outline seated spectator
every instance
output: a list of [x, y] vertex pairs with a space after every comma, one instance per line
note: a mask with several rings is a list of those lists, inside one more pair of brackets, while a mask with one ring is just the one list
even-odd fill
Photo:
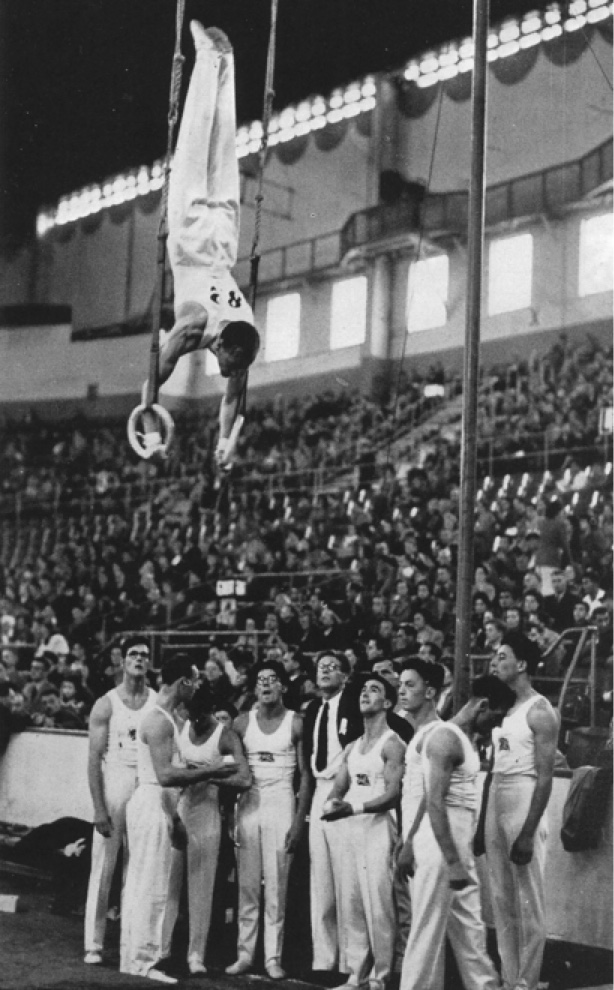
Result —
[[505, 628], [506, 632], [517, 631], [523, 631], [523, 614], [522, 610], [519, 606], [515, 605], [514, 606], [508, 607], [505, 613], [504, 620]]
[[74, 709], [83, 719], [87, 723], [88, 717], [94, 703], [93, 695], [87, 689], [83, 687], [78, 676], [73, 674], [66, 673], [61, 681], [59, 689], [60, 699], [63, 705]]
[[322, 609], [320, 620], [321, 628], [321, 634], [319, 650], [342, 650], [346, 644], [343, 628], [339, 619], [333, 610], [329, 606]]
[[443, 645], [443, 633], [427, 623], [425, 614], [420, 610], [415, 610], [413, 614], [412, 621], [416, 634], [416, 639], [419, 644], [430, 642], [434, 643], [440, 647]]
[[301, 609], [298, 617], [301, 630], [301, 635], [297, 645], [303, 654], [313, 654], [318, 652], [322, 643], [321, 630], [315, 618], [314, 613], [311, 607], [307, 605]]
[[552, 570], [551, 581], [554, 593], [543, 598], [543, 612], [556, 632], [560, 632], [571, 627], [573, 623], [573, 607], [579, 599], [568, 590], [568, 580], [564, 570], [557, 568]]
[[409, 586], [407, 580], [403, 579], [397, 581], [396, 586], [396, 591], [392, 598], [389, 613], [389, 618], [395, 624], [405, 623], [410, 621], [411, 613], [411, 603], [409, 593]]
[[600, 576], [594, 568], [588, 568], [584, 571], [581, 582], [583, 594], [582, 599], [588, 607], [589, 618], [592, 618], [593, 613], [604, 601], [606, 597], [606, 593], [600, 586]]
[[30, 668], [30, 677], [29, 682], [24, 685], [23, 692], [28, 711], [32, 714], [40, 711], [41, 700], [43, 692], [53, 687], [47, 676], [51, 668], [51, 663], [46, 655], [36, 657], [31, 661]]
[[18, 655], [16, 650], [5, 646], [0, 653], [0, 659], [6, 671], [7, 679], [15, 691], [21, 692], [27, 681], [27, 675], [18, 670]]
[[224, 664], [219, 651], [216, 647], [211, 647], [209, 654], [203, 668], [203, 674], [204, 680], [208, 682], [211, 691], [216, 702], [226, 701], [231, 699], [233, 695], [233, 690], [231, 682], [225, 670]]
[[297, 647], [289, 647], [282, 656], [282, 662], [288, 676], [289, 682], [284, 697], [284, 703], [287, 708], [297, 712], [301, 712], [308, 702], [317, 696], [317, 691], [314, 677], [310, 665]]
[[86, 721], [72, 706], [63, 704], [58, 691], [55, 687], [50, 685], [41, 692], [38, 711], [33, 714], [33, 724], [38, 727], [49, 728], [57, 728], [75, 730], [83, 730], [87, 728]]
[[17, 694], [8, 681], [1, 681], [0, 686], [0, 757], [5, 753], [10, 738], [13, 733], [21, 731], [33, 723], [29, 713], [24, 711], [18, 712], [15, 707], [15, 698]]
[[217, 722], [228, 728], [232, 729], [234, 721], [238, 714], [238, 712], [234, 705], [229, 701], [221, 701], [216, 703], [213, 714]]
[[475, 568], [474, 577], [474, 584], [472, 590], [473, 594], [478, 593], [486, 596], [491, 604], [496, 596], [496, 588], [490, 579], [488, 569], [480, 565]]
[[531, 589], [525, 592], [522, 598], [521, 606], [525, 624], [533, 617], [541, 619], [542, 608], [543, 600], [541, 594], [537, 591]]

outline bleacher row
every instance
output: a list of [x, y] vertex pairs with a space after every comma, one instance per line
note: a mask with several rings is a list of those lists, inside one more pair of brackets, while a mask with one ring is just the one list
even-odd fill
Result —
[[[176, 446], [164, 465], [137, 462], [127, 446], [124, 423], [66, 422], [5, 422], [0, 435], [0, 608], [4, 669], [16, 664], [25, 678], [31, 657], [63, 639], [74, 665], [77, 693], [88, 686], [94, 696], [109, 686], [109, 645], [127, 628], [194, 632], [201, 668], [213, 647], [255, 652], [294, 646], [307, 656], [325, 643], [352, 651], [361, 663], [377, 654], [400, 657], [430, 641], [438, 658], [453, 659], [460, 447], [459, 378], [435, 367], [425, 376], [403, 376], [394, 394], [381, 402], [345, 391], [254, 406], [228, 486], [210, 469], [216, 416], [178, 417]], [[612, 407], [612, 353], [590, 337], [573, 344], [562, 334], [547, 354], [484, 372], [480, 389], [478, 471], [474, 554], [476, 571], [473, 643], [478, 652], [484, 648], [484, 623], [490, 619], [505, 625], [504, 601], [518, 604], [527, 631], [532, 622], [525, 594], [537, 590], [537, 617], [547, 629], [551, 625], [540, 594], [535, 558], [546, 503], [555, 496], [564, 507], [569, 543], [567, 585], [578, 600], [590, 594], [587, 575], [612, 613], [612, 437], [599, 434], [600, 410]], [[440, 396], [424, 398], [425, 385], [441, 384]], [[611, 680], [611, 659], [602, 657], [605, 681]], [[222, 580], [236, 582], [224, 593], [218, 594]], [[486, 585], [487, 609], [478, 605]]]

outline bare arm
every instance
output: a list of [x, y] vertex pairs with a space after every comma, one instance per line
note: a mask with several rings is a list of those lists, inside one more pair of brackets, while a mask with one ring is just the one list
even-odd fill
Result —
[[220, 750], [222, 754], [232, 756], [237, 769], [231, 776], [219, 781], [220, 786], [232, 787], [240, 791], [244, 791], [250, 788], [252, 783], [252, 777], [241, 741], [236, 732], [228, 728], [224, 728], [220, 742]]
[[350, 786], [350, 777], [347, 762], [348, 756], [354, 743], [350, 743], [345, 749], [343, 754], [342, 763], [336, 775], [333, 786], [329, 795], [328, 801], [337, 801], [345, 795]]
[[219, 412], [219, 435], [220, 439], [227, 439], [230, 435], [238, 410], [241, 396], [246, 378], [246, 374], [242, 373], [237, 375], [233, 375], [227, 379], [225, 393], [221, 401]]
[[147, 716], [141, 728], [142, 739], [149, 747], [154, 770], [159, 783], [163, 787], [182, 787], [203, 781], [218, 780], [230, 776], [235, 770], [234, 765], [225, 765], [221, 757], [195, 769], [178, 767], [172, 765], [173, 749], [173, 728], [167, 720], [154, 711]]
[[527, 816], [520, 832], [510, 851], [510, 859], [518, 865], [526, 865], [532, 859], [534, 837], [543, 814], [547, 806], [551, 793], [559, 725], [557, 715], [547, 704], [537, 703], [530, 710], [527, 716], [527, 722], [534, 736], [535, 754], [536, 781]]
[[462, 763], [464, 757], [461, 743], [453, 732], [448, 729], [438, 731], [432, 734], [426, 743], [425, 754], [427, 770], [426, 808], [434, 835], [449, 869], [449, 884], [454, 889], [459, 890], [475, 882], [466, 869], [452, 836], [445, 800], [448, 793], [453, 769]]
[[309, 773], [305, 763], [303, 751], [303, 721], [299, 715], [295, 715], [293, 719], [292, 732], [292, 739], [297, 753], [297, 766], [300, 778], [296, 811], [292, 825], [286, 837], [285, 847], [288, 853], [294, 853], [299, 840], [310, 804], [312, 791]]
[[386, 786], [384, 793], [378, 797], [364, 803], [363, 808], [364, 813], [380, 813], [391, 809], [396, 805], [399, 797], [404, 766], [404, 756], [406, 747], [399, 738], [391, 738], [385, 744], [382, 750], [382, 758], [384, 762], [384, 779]]
[[111, 704], [107, 697], [102, 697], [95, 704], [90, 714], [89, 731], [88, 772], [88, 781], [94, 809], [94, 825], [98, 832], [105, 837], [112, 835], [113, 826], [106, 806], [102, 768], [102, 762], [107, 749], [109, 725], [112, 711]]

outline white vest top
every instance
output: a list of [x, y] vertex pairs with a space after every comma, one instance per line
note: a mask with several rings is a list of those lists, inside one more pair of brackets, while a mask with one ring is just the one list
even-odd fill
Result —
[[359, 753], [359, 746], [363, 737], [353, 743], [347, 759], [347, 764], [351, 782], [348, 790], [345, 796], [345, 800], [364, 803], [382, 795], [386, 789], [384, 774], [385, 763], [382, 757], [382, 750], [387, 740], [395, 734], [392, 729], [387, 729], [367, 753]]
[[[140, 730], [137, 734], [137, 773], [139, 786], [147, 785], [160, 787], [151, 757], [149, 745], [143, 742]], [[171, 763], [176, 766], [182, 765], [179, 753], [179, 732], [176, 724], [170, 714], [156, 704], [152, 707], [161, 712], [173, 727], [173, 750]], [[165, 788], [165, 790], [174, 791], [176, 788]]]
[[[443, 728], [453, 731], [461, 743], [463, 751], [463, 762], [452, 770], [448, 792], [445, 798], [445, 807], [453, 807], [476, 811], [478, 803], [477, 792], [477, 778], [480, 767], [479, 755], [464, 732], [456, 724], [449, 722], [434, 723], [440, 733]], [[422, 749], [422, 759], [424, 763], [425, 778], [427, 790], [429, 786], [429, 771], [426, 751], [433, 740], [435, 732], [432, 732]]]
[[137, 730], [143, 715], [150, 711], [155, 705], [157, 698], [156, 692], [149, 688], [147, 698], [144, 705], [138, 710], [131, 709], [121, 700], [116, 687], [107, 693], [111, 706], [111, 716], [109, 721], [107, 749], [105, 755], [105, 764], [110, 767], [122, 766], [136, 768], [137, 764]]
[[534, 736], [527, 722], [527, 714], [536, 702], [546, 700], [541, 694], [537, 694], [527, 699], [516, 711], [504, 718], [501, 726], [493, 729], [492, 736], [495, 756], [494, 763], [494, 773], [509, 776], [523, 775], [536, 778]]
[[[432, 729], [441, 724], [441, 720], [435, 720], [422, 726], [416, 731], [405, 752], [405, 767], [402, 785], [401, 808], [402, 814], [403, 832], [406, 839], [425, 792], [424, 773], [422, 762], [422, 749], [424, 745], [424, 741]], [[420, 752], [417, 751], [420, 744]]]
[[278, 729], [273, 734], [265, 734], [258, 725], [257, 712], [253, 709], [249, 714], [248, 723], [244, 738], [244, 744], [255, 787], [261, 792], [279, 785], [286, 789], [292, 790], [293, 777], [297, 762], [296, 751], [292, 738], [293, 711], [287, 711]]
[[[187, 720], [181, 732], [179, 741], [180, 755], [183, 761], [190, 764], [208, 764], [221, 754], [219, 746], [223, 727], [221, 723], [216, 727], [210, 737], [204, 742], [200, 744], [193, 743], [190, 738], [190, 721]], [[203, 781], [188, 788], [184, 796], [199, 801], [204, 798], [212, 798], [217, 805], [219, 794], [218, 786], [207, 781]]]

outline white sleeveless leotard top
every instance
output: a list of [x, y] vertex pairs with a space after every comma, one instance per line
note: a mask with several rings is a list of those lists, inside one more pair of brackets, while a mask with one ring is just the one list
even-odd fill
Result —
[[[449, 722], [435, 723], [438, 732], [451, 730], [461, 742], [464, 757], [463, 762], [452, 770], [448, 792], [445, 798], [445, 807], [466, 809], [475, 812], [478, 804], [477, 787], [477, 778], [480, 767], [479, 755], [464, 732], [456, 724]], [[427, 789], [429, 785], [428, 775], [429, 771], [426, 753], [428, 747], [432, 742], [436, 732], [432, 732], [422, 749], [422, 757], [424, 764], [425, 778]]]
[[[220, 755], [220, 750], [219, 746], [223, 728], [221, 723], [216, 727], [210, 737], [204, 742], [200, 744], [193, 743], [190, 738], [190, 721], [187, 720], [181, 731], [179, 742], [180, 755], [183, 761], [189, 764], [205, 764], [209, 763]], [[192, 800], [200, 800], [204, 797], [211, 798], [217, 803], [218, 799], [218, 786], [205, 781], [192, 785], [184, 794]]]
[[[153, 764], [149, 746], [143, 741], [140, 730], [137, 734], [137, 770], [139, 786], [160, 786]], [[152, 707], [163, 714], [173, 727], [173, 748], [172, 763], [176, 766], [182, 765], [179, 753], [179, 732], [177, 726], [169, 713], [156, 704]], [[169, 791], [176, 790], [175, 788], [164, 788]]]
[[258, 725], [257, 712], [253, 709], [249, 714], [248, 723], [244, 738], [246, 752], [255, 787], [262, 793], [279, 786], [292, 791], [293, 778], [297, 763], [296, 750], [292, 740], [292, 726], [295, 712], [288, 711], [277, 730], [271, 734], [265, 734]]
[[494, 753], [494, 773], [505, 776], [524, 776], [536, 778], [534, 736], [528, 724], [527, 717], [529, 711], [538, 701], [542, 702], [546, 700], [541, 694], [536, 694], [527, 699], [517, 710], [504, 718], [501, 726], [493, 729], [492, 734]]
[[148, 688], [148, 695], [144, 705], [138, 710], [130, 709], [121, 699], [116, 688], [106, 693], [111, 705], [111, 716], [109, 721], [107, 750], [105, 754], [104, 761], [107, 767], [123, 766], [136, 769], [137, 765], [137, 732], [142, 717], [154, 707], [158, 696], [154, 690]]
[[[417, 729], [405, 752], [405, 767], [402, 785], [401, 805], [403, 833], [406, 839], [425, 793], [424, 772], [422, 761], [422, 751], [425, 739], [433, 728], [441, 724], [441, 720], [434, 720]], [[420, 744], [420, 751], [417, 750]]]
[[380, 796], [386, 791], [386, 785], [384, 775], [385, 764], [382, 755], [382, 750], [387, 740], [396, 734], [389, 728], [376, 742], [367, 753], [359, 753], [360, 738], [353, 744], [347, 758], [347, 763], [351, 784], [343, 800], [365, 803]]

